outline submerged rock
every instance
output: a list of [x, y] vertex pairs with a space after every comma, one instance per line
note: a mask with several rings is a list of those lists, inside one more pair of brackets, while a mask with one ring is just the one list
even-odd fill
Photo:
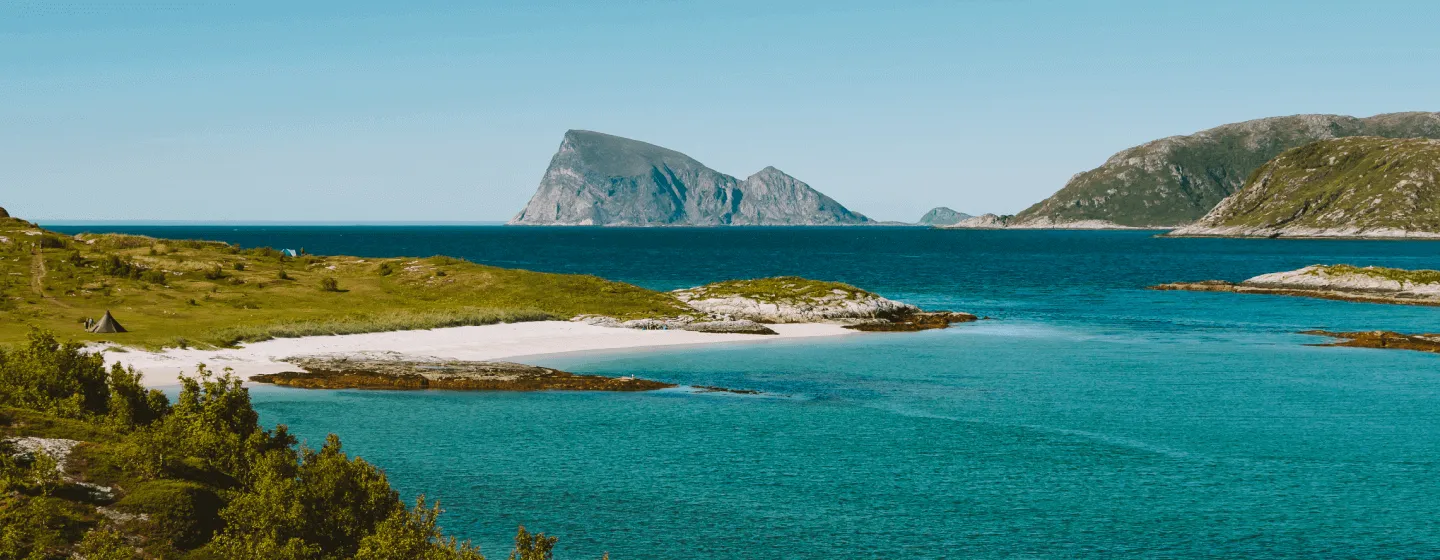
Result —
[[531, 391], [554, 390], [590, 391], [644, 391], [675, 387], [671, 384], [629, 377], [616, 378], [592, 375], [578, 375], [554, 369], [508, 362], [384, 359], [337, 357], [300, 357], [286, 360], [305, 371], [251, 376], [252, 381], [292, 387], [319, 389], [386, 389], [411, 390], [430, 389], [484, 391]]
[[1421, 351], [1435, 353], [1440, 353], [1440, 334], [1431, 333], [1427, 334], [1408, 335], [1391, 331], [1332, 332], [1321, 330], [1308, 330], [1299, 334], [1330, 337], [1341, 340], [1324, 344], [1320, 344], [1316, 346], [1334, 346], [1388, 349], [1400, 349]]

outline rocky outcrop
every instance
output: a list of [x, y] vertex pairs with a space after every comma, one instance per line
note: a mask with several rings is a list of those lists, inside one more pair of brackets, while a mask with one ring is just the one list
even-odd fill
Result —
[[727, 281], [671, 292], [679, 299], [700, 312], [729, 320], [749, 320], [761, 323], [801, 323], [854, 320], [889, 319], [919, 312], [917, 307], [896, 301], [841, 283], [815, 281], [796, 277], [778, 277], [764, 279]]
[[1014, 216], [1011, 227], [1047, 221], [1051, 224], [1084, 223], [1108, 223], [1131, 227], [1179, 227], [1204, 216], [1229, 195], [1241, 189], [1255, 170], [1285, 151], [1320, 140], [1356, 136], [1377, 136], [1391, 138], [1440, 138], [1440, 113], [1390, 113], [1367, 118], [1330, 115], [1303, 115], [1262, 119], [1216, 127], [1188, 136], [1169, 137], [1118, 152], [1098, 168], [1075, 175], [1060, 191]]
[[970, 215], [956, 211], [947, 207], [936, 207], [921, 217], [917, 223], [918, 225], [937, 226], [948, 226], [974, 217]]
[[292, 387], [324, 389], [448, 390], [487, 391], [531, 391], [554, 390], [589, 391], [645, 391], [672, 387], [676, 385], [630, 377], [617, 378], [591, 375], [578, 375], [554, 369], [507, 362], [468, 362], [464, 361], [359, 359], [350, 357], [305, 357], [286, 360], [305, 371], [251, 376], [252, 381]]
[[1245, 188], [1231, 195], [1196, 223], [1173, 231], [1170, 236], [1418, 238], [1440, 238], [1440, 140], [1354, 137], [1317, 142], [1288, 151], [1258, 169]]
[[1389, 331], [1335, 332], [1319, 330], [1312, 330], [1299, 333], [1308, 335], [1323, 336], [1338, 339], [1337, 341], [1324, 344], [1319, 344], [1315, 346], [1329, 346], [1383, 349], [1398, 349], [1440, 353], [1440, 335], [1435, 333], [1410, 335]]
[[0, 207], [0, 218], [9, 218], [11, 214], [9, 214], [4, 207]]
[[1010, 218], [1009, 216], [998, 216], [992, 213], [988, 213], [981, 215], [965, 219], [943, 227], [958, 229], [1001, 229], [1005, 228]]
[[641, 330], [682, 330], [696, 332], [738, 334], [777, 335], [775, 331], [764, 325], [750, 320], [707, 320], [688, 315], [684, 315], [675, 318], [659, 319], [650, 318], [622, 321], [606, 316], [580, 316], [571, 320], [592, 325], [614, 328], [627, 328]]
[[1215, 280], [1196, 282], [1180, 282], [1151, 286], [1155, 290], [1174, 290], [1286, 295], [1358, 302], [1440, 306], [1440, 271], [1424, 270], [1407, 270], [1377, 267], [1357, 267], [1346, 265], [1314, 265], [1297, 270], [1260, 275], [1238, 283]]
[[770, 166], [743, 180], [715, 171], [684, 154], [647, 143], [590, 131], [570, 130], [565, 135], [538, 188], [527, 205], [510, 223], [515, 225], [708, 226], [731, 225], [850, 225], [870, 223], [868, 218], [852, 211], [802, 182]]
[[842, 283], [817, 281], [794, 277], [778, 277], [763, 279], [728, 281], [672, 292], [679, 299], [708, 316], [726, 320], [753, 321], [759, 323], [804, 323], [825, 322], [842, 324], [862, 331], [914, 331], [947, 327], [951, 324], [976, 320], [975, 315], [947, 312], [924, 312], [915, 306], [892, 300]]

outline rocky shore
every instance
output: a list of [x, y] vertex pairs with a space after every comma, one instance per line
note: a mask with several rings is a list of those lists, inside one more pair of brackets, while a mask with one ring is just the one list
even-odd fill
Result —
[[951, 324], [978, 320], [974, 315], [947, 311], [925, 312], [915, 306], [883, 297], [847, 284], [812, 280], [796, 277], [776, 277], [748, 280], [727, 281], [671, 292], [675, 297], [713, 320], [711, 324], [748, 326], [752, 325], [798, 323], [833, 323], [863, 331], [912, 331], [945, 328]]
[[346, 357], [307, 357], [286, 360], [304, 371], [254, 375], [252, 381], [291, 387], [318, 389], [454, 390], [475, 391], [533, 391], [556, 390], [581, 391], [645, 391], [676, 387], [672, 384], [630, 377], [617, 378], [591, 375], [579, 375], [549, 368], [499, 361], [433, 361], [358, 359]]
[[1299, 334], [1330, 337], [1338, 340], [1316, 346], [1329, 346], [1411, 350], [1435, 353], [1440, 353], [1440, 333], [1434, 333], [1410, 335], [1389, 331], [1334, 332], [1321, 330], [1308, 330]]
[[1358, 302], [1415, 305], [1440, 306], [1440, 271], [1422, 270], [1408, 270], [1378, 267], [1358, 267], [1347, 265], [1313, 265], [1297, 270], [1260, 275], [1238, 283], [1216, 280], [1193, 282], [1178, 282], [1151, 286], [1151, 290], [1176, 290], [1283, 295]]

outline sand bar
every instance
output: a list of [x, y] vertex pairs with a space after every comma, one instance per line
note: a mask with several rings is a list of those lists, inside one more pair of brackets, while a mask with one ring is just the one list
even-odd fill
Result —
[[577, 352], [644, 348], [734, 342], [755, 342], [856, 334], [838, 325], [821, 323], [771, 325], [779, 335], [724, 334], [671, 330], [643, 330], [604, 327], [564, 321], [543, 321], [480, 326], [280, 339], [248, 344], [232, 349], [204, 350], [171, 348], [161, 352], [134, 350], [105, 352], [106, 361], [126, 364], [144, 373], [144, 384], [153, 387], [177, 386], [180, 373], [194, 373], [196, 364], [203, 363], [216, 371], [229, 367], [243, 379], [260, 374], [296, 371], [296, 366], [279, 360], [297, 356], [392, 353], [401, 358], [434, 358], [471, 361], [502, 360], [525, 363], [527, 357]]

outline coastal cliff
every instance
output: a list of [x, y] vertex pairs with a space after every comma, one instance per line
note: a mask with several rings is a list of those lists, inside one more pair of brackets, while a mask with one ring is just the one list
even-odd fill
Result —
[[704, 226], [739, 225], [854, 225], [871, 223], [868, 218], [849, 209], [801, 181], [770, 166], [742, 180], [713, 170], [685, 154], [647, 143], [597, 132], [568, 130], [530, 202], [508, 223], [515, 225]]
[[1356, 137], [1322, 141], [1288, 151], [1258, 169], [1245, 187], [1227, 198], [1197, 222], [1169, 233], [1173, 236], [1415, 238], [1440, 238], [1440, 140]]
[[1375, 136], [1391, 138], [1440, 138], [1440, 113], [1413, 112], [1384, 114], [1366, 118], [1332, 115], [1301, 115], [1261, 119], [1220, 126], [1187, 136], [1175, 136], [1149, 142], [1117, 153], [1099, 167], [1075, 175], [1057, 193], [1017, 214], [1008, 225], [1012, 227], [1118, 226], [1152, 228], [1183, 226], [1205, 215], [1228, 196], [1242, 188], [1254, 171], [1285, 151], [1320, 140], [1357, 136]]
[[1207, 291], [1298, 296], [1358, 302], [1440, 306], [1440, 271], [1428, 270], [1408, 270], [1378, 267], [1358, 267], [1347, 265], [1313, 265], [1298, 270], [1264, 274], [1236, 283], [1214, 280], [1195, 282], [1180, 282], [1151, 286], [1155, 290]]

